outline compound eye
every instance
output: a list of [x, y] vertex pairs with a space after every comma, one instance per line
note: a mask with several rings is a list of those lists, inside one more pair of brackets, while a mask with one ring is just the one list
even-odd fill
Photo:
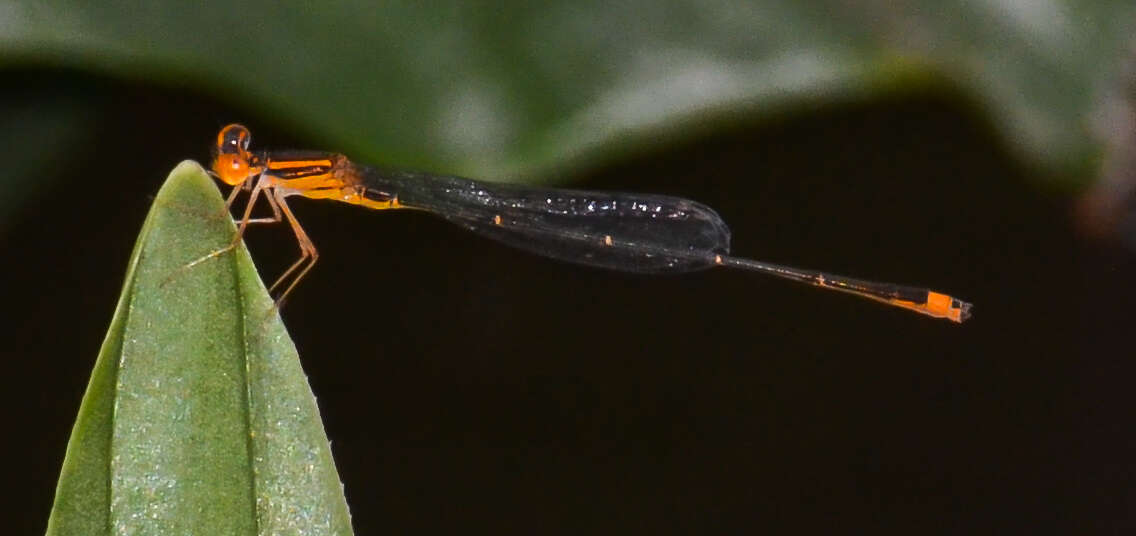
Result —
[[232, 124], [223, 128], [218, 136], [217, 145], [218, 152], [222, 154], [239, 154], [247, 152], [251, 140], [251, 136], [249, 130], [241, 125], [237, 124]]

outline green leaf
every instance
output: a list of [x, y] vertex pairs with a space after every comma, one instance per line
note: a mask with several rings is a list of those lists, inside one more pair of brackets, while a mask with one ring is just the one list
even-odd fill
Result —
[[1102, 145], [1088, 128], [1104, 97], [1120, 83], [1136, 22], [1136, 2], [1112, 0], [943, 2], [936, 0], [881, 2], [750, 0], [707, 2], [701, 0], [559, 1], [449, 2], [302, 2], [160, 1], [148, 2], [57, 0], [15, 0], [6, 4], [0, 29], [1, 60], [46, 62], [208, 89], [328, 141], [329, 147], [364, 161], [459, 173], [480, 178], [539, 177], [559, 166], [576, 167], [651, 143], [796, 105], [879, 92], [920, 81], [949, 82], [973, 95], [1019, 152], [1043, 167], [1084, 172]]
[[187, 160], [174, 169], [154, 201], [132, 255], [122, 296], [94, 369], [69, 443], [47, 534], [350, 534], [349, 515], [317, 408], [296, 352], [243, 246], [186, 269], [187, 264], [229, 244], [236, 231], [215, 186], [198, 164]]

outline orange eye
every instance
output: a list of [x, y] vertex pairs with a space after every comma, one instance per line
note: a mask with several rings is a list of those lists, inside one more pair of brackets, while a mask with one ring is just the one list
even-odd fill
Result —
[[222, 128], [217, 137], [216, 146], [217, 151], [221, 153], [242, 153], [248, 150], [251, 140], [251, 135], [247, 128], [238, 124], [231, 124]]

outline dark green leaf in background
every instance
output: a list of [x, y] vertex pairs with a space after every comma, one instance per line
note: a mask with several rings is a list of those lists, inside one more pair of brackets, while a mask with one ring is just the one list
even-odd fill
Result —
[[243, 247], [186, 269], [186, 264], [230, 243], [235, 230], [213, 183], [197, 163], [187, 161], [175, 169], [157, 196], [132, 256], [119, 306], [99, 356], [70, 441], [47, 534], [350, 534], [349, 515], [316, 405], [294, 349]]
[[548, 178], [557, 169], [578, 169], [594, 159], [623, 153], [660, 136], [683, 137], [720, 123], [785, 109], [788, 104], [873, 93], [928, 76], [949, 81], [981, 102], [1011, 145], [1029, 160], [1052, 171], [1041, 176], [1091, 178], [1084, 171], [1103, 145], [1089, 125], [1121, 73], [1136, 23], [1136, 3], [1116, 0], [942, 2], [930, 0], [721, 1], [538, 2], [229, 2], [17, 1], [7, 1], [0, 12], [0, 49], [7, 60], [84, 68], [131, 78], [160, 79], [205, 89], [331, 141], [332, 147], [366, 161], [426, 168], [484, 178]]

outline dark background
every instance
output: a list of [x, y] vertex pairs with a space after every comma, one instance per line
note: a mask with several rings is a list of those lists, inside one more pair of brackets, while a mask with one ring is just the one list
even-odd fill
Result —
[[[1041, 171], [1018, 165], [982, 113], [957, 92], [917, 88], [868, 100], [809, 107], [676, 144], [659, 145], [572, 178], [574, 187], [657, 192], [695, 198], [716, 208], [733, 229], [735, 254], [873, 279], [931, 286], [975, 303], [974, 318], [961, 326], [753, 274], [721, 270], [671, 277], [629, 275], [567, 265], [515, 252], [420, 213], [385, 213], [302, 199], [292, 204], [321, 251], [321, 261], [283, 311], [318, 399], [358, 534], [447, 531], [709, 533], [726, 531], [940, 533], [988, 532], [1113, 533], [1136, 527], [1131, 385], [1136, 256], [1075, 232], [1073, 192], [1045, 189]], [[75, 414], [118, 295], [130, 251], [153, 195], [170, 169], [185, 157], [204, 161], [218, 127], [236, 120], [251, 127], [256, 147], [334, 148], [280, 129], [280, 123], [176, 88], [119, 82], [68, 72], [10, 69], [0, 74], [0, 99], [14, 107], [33, 107], [45, 99], [72, 98], [99, 133], [61, 156], [36, 197], [3, 232], [2, 297], [9, 313], [0, 330], [7, 352], [7, 514], [13, 535], [42, 533]], [[251, 230], [247, 240], [265, 278], [271, 281], [297, 254], [286, 227]], [[169, 137], [169, 123], [196, 135]]]

